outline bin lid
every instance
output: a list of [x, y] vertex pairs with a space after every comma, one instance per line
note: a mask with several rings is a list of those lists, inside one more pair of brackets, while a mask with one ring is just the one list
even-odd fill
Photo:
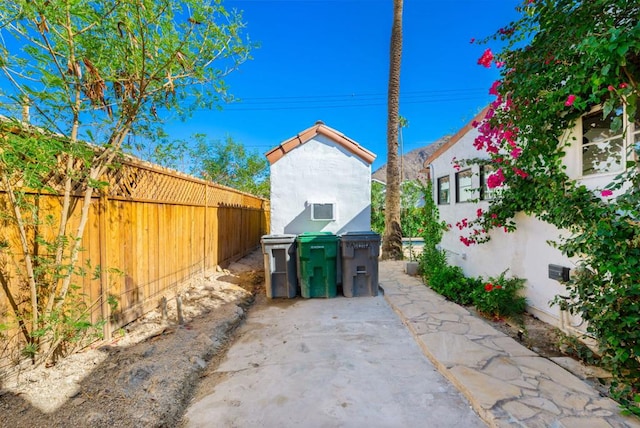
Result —
[[292, 234], [275, 234], [271, 235], [263, 235], [261, 238], [261, 243], [265, 244], [272, 244], [291, 243], [295, 242], [296, 235]]
[[355, 240], [378, 241], [380, 240], [380, 236], [378, 233], [371, 231], [354, 231], [350, 232], [347, 232], [341, 235], [341, 240]]
[[301, 243], [322, 241], [325, 242], [333, 242], [337, 241], [338, 237], [330, 232], [305, 232], [297, 236], [297, 241]]

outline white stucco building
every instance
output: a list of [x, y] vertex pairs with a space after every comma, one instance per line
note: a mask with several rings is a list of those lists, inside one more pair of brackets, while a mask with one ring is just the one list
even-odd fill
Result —
[[370, 231], [371, 179], [371, 165], [376, 156], [349, 138], [319, 121], [313, 126], [286, 140], [265, 155], [270, 163], [271, 203], [270, 234], [295, 234], [324, 231], [340, 234], [351, 231]]
[[[479, 208], [485, 209], [489, 206], [490, 190], [486, 185], [486, 179], [493, 172], [478, 165], [456, 165], [457, 161], [475, 158], [489, 158], [486, 152], [476, 150], [473, 143], [479, 132], [472, 126], [473, 121], [464, 127], [425, 161], [425, 168], [429, 168], [434, 190], [434, 199], [438, 206], [441, 219], [452, 226], [443, 236], [441, 247], [447, 252], [449, 264], [460, 266], [467, 276], [497, 276], [508, 268], [507, 275], [526, 279], [526, 295], [529, 311], [546, 322], [557, 326], [569, 333], [582, 332], [586, 327], [578, 317], [573, 317], [556, 306], [551, 306], [550, 301], [557, 295], [567, 295], [565, 288], [558, 280], [549, 278], [550, 265], [557, 265], [571, 269], [575, 267], [573, 262], [547, 243], [557, 240], [563, 232], [551, 225], [521, 213], [516, 216], [517, 229], [514, 234], [495, 229], [490, 232], [491, 239], [488, 243], [466, 246], [459, 238], [469, 230], [461, 230], [455, 225], [463, 219], [475, 219]], [[578, 180], [590, 189], [601, 189], [623, 170], [628, 147], [640, 137], [640, 132], [631, 132], [623, 138], [619, 135], [610, 135], [610, 122], [603, 120], [601, 111], [595, 110], [591, 113], [578, 120], [574, 128], [567, 131], [563, 140], [572, 142], [567, 146], [564, 161], [569, 178]], [[481, 122], [486, 112], [486, 108], [473, 119]]]

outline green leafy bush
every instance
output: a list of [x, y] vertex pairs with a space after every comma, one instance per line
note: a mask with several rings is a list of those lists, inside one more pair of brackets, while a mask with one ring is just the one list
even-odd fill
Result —
[[425, 242], [425, 245], [419, 261], [419, 270], [422, 275], [424, 282], [428, 284], [435, 273], [447, 267], [446, 254], [443, 250], [438, 250], [434, 247], [432, 248], [428, 247]]
[[501, 318], [505, 317], [516, 318], [520, 317], [525, 312], [526, 306], [526, 300], [524, 296], [520, 295], [520, 291], [524, 288], [525, 279], [515, 278], [505, 278], [505, 271], [496, 278], [491, 278], [475, 289], [473, 296], [473, 303], [477, 310], [486, 316], [493, 318]]
[[443, 268], [435, 271], [430, 278], [429, 284], [432, 289], [453, 302], [463, 305], [471, 304], [473, 300], [473, 282], [466, 278], [461, 268], [457, 266], [446, 266]]

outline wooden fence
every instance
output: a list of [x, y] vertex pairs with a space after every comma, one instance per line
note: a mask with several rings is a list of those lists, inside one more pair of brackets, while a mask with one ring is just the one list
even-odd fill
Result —
[[[268, 232], [269, 218], [269, 204], [267, 200], [146, 163], [131, 160], [124, 162], [108, 175], [109, 186], [92, 201], [88, 223], [84, 231], [79, 266], [94, 268], [100, 265], [99, 275], [88, 274], [74, 277], [74, 283], [85, 296], [85, 300], [91, 309], [91, 320], [112, 319], [105, 332], [108, 336], [111, 328], [118, 328], [156, 307], [163, 296], [171, 297], [181, 283], [193, 276], [219, 265], [223, 266], [249, 253], [260, 245], [260, 237]], [[10, 248], [0, 252], [0, 269], [8, 269], [2, 276], [10, 279], [8, 287], [15, 290], [22, 275], [18, 272], [11, 272], [11, 254], [19, 254], [19, 240], [9, 238], [4, 241]], [[60, 210], [60, 197], [53, 195], [34, 195], [43, 214], [58, 218]], [[6, 293], [0, 292], [0, 314], [10, 312]], [[70, 225], [73, 231], [78, 225], [80, 202]], [[11, 235], [6, 224], [0, 224], [0, 234]], [[111, 314], [108, 301], [117, 301], [117, 309]], [[52, 230], [41, 234], [52, 235]], [[0, 193], [0, 199], [7, 197]]]

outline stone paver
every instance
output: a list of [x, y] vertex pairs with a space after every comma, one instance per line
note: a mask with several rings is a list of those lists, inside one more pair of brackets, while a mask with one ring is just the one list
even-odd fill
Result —
[[500, 427], [524, 426], [529, 427], [640, 427], [640, 419], [621, 415], [617, 403], [610, 399], [601, 397], [598, 391], [559, 365], [530, 351], [511, 338], [493, 328], [485, 322], [473, 316], [462, 307], [446, 300], [423, 284], [419, 278], [409, 276], [404, 273], [404, 262], [385, 261], [379, 263], [379, 280], [386, 299], [410, 331], [427, 357], [431, 360], [441, 373], [465, 394], [478, 414], [491, 426]]

